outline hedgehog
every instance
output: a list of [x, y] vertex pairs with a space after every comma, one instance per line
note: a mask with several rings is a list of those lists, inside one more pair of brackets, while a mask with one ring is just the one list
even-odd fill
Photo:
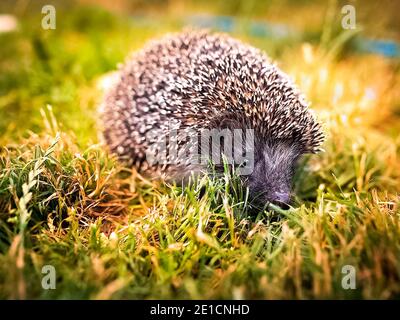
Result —
[[[272, 203], [286, 207], [292, 199], [292, 180], [298, 161], [303, 154], [319, 152], [324, 138], [321, 125], [308, 107], [308, 103], [290, 78], [283, 72], [262, 51], [226, 34], [211, 32], [207, 30], [185, 30], [179, 33], [172, 33], [147, 43], [140, 51], [134, 52], [118, 70], [116, 79], [110, 88], [105, 92], [100, 108], [104, 139], [109, 149], [121, 159], [148, 177], [181, 183], [193, 175], [197, 176], [209, 170], [209, 161], [219, 154], [224, 154], [225, 150], [232, 150], [238, 157], [230, 157], [229, 165], [240, 168], [247, 167], [240, 176], [244, 185], [248, 188], [251, 199], [260, 204]], [[203, 154], [198, 151], [215, 145], [203, 137], [204, 133], [216, 132], [217, 136], [213, 141], [219, 140], [219, 147]], [[225, 135], [236, 131], [246, 131], [246, 141], [236, 139], [235, 134]], [[217, 171], [224, 167], [222, 162], [214, 164]]]

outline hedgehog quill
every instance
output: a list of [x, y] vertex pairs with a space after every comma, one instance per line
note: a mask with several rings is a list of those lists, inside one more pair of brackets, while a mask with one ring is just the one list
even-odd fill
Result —
[[[161, 178], [178, 183], [184, 181], [193, 174], [197, 175], [207, 170], [204, 154], [198, 150], [210, 145], [209, 158], [214, 159], [216, 154], [223, 154], [231, 160], [230, 164], [240, 167], [242, 160], [251, 160], [251, 169], [241, 176], [243, 182], [249, 189], [251, 198], [259, 203], [272, 203], [282, 206], [291, 202], [292, 177], [298, 160], [304, 153], [316, 153], [320, 150], [324, 137], [321, 127], [308, 107], [308, 103], [291, 80], [259, 50], [229, 36], [205, 31], [184, 31], [151, 41], [141, 50], [133, 54], [118, 71], [118, 79], [105, 94], [100, 108], [103, 125], [103, 137], [111, 151], [149, 177]], [[161, 140], [169, 151], [163, 154], [165, 161], [149, 161], [149, 151], [160, 145]], [[210, 137], [210, 132], [216, 132], [217, 138], [211, 139], [222, 143], [216, 150], [210, 141], [203, 142], [204, 132]], [[246, 143], [242, 140], [238, 143], [235, 135], [230, 133], [240, 130], [246, 131]], [[201, 161], [193, 161], [194, 151], [199, 151]], [[201, 146], [192, 141], [200, 136]], [[226, 155], [226, 150], [231, 150], [234, 156]], [[222, 170], [222, 163], [215, 163], [216, 167]]]

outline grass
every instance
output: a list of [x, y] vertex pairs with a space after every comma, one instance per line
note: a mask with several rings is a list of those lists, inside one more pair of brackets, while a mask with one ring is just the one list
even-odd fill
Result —
[[[395, 299], [400, 297], [400, 147], [399, 60], [346, 52], [338, 36], [325, 37], [323, 46], [318, 40], [307, 42], [304, 38], [276, 42], [253, 38], [239, 32], [237, 36], [272, 53], [284, 70], [291, 74], [313, 104], [313, 108], [324, 123], [328, 139], [321, 154], [304, 158], [295, 177], [296, 197], [291, 210], [260, 210], [255, 213], [248, 210], [246, 190], [241, 189], [236, 177], [227, 171], [221, 180], [206, 177], [183, 188], [144, 179], [137, 172], [118, 163], [97, 140], [96, 107], [99, 91], [96, 86], [102, 75], [114, 69], [129, 51], [139, 48], [145, 40], [168, 30], [179, 29], [179, 23], [167, 20], [158, 26], [148, 27], [121, 15], [89, 7], [73, 7], [67, 11], [60, 10], [56, 31], [40, 30], [40, 15], [24, 12], [19, 31], [0, 35], [2, 46], [0, 53], [0, 292], [0, 298], [103, 299], [169, 298], [190, 299], [309, 299], [324, 298], [347, 299], [364, 298]], [[56, 290], [44, 290], [41, 285], [43, 265], [53, 265], [57, 273]], [[356, 270], [356, 290], [342, 289], [342, 267], [351, 264]]]

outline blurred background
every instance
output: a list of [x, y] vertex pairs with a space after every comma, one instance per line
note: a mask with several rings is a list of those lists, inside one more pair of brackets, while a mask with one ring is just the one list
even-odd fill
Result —
[[[400, 25], [400, 1], [312, 1], [308, 0], [234, 1], [214, 0], [194, 1], [172, 0], [168, 1], [154, 0], [147, 1], [131, 0], [91, 0], [57, 1], [1, 0], [0, 8], [0, 142], [5, 143], [29, 130], [40, 131], [44, 125], [39, 110], [47, 105], [51, 105], [57, 118], [65, 129], [70, 130], [84, 143], [96, 141], [96, 101], [99, 77], [116, 68], [118, 63], [123, 62], [128, 53], [141, 47], [147, 39], [190, 26], [228, 32], [262, 49], [296, 80], [316, 109], [328, 112], [330, 118], [337, 116], [359, 124], [362, 122], [398, 134], [397, 126], [387, 126], [397, 120], [399, 109], [398, 93], [390, 88], [398, 85]], [[43, 18], [42, 7], [51, 4], [56, 8], [56, 29], [44, 30], [41, 24]], [[344, 5], [353, 5], [356, 11], [356, 29], [343, 29], [341, 22], [344, 15], [341, 11]]]

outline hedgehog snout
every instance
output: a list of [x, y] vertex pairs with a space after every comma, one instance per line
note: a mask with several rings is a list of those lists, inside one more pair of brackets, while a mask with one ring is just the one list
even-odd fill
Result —
[[277, 205], [283, 209], [287, 209], [289, 207], [290, 197], [291, 199], [290, 192], [281, 192], [277, 191], [275, 192], [274, 192], [270, 200], [270, 202], [271, 202]]
[[262, 151], [258, 153], [256, 159], [254, 169], [248, 180], [248, 185], [250, 193], [254, 202], [262, 206], [268, 203], [272, 203], [281, 207], [282, 208], [288, 208], [291, 199], [292, 187], [292, 179], [295, 165], [298, 154], [292, 145], [282, 142], [278, 142], [273, 145], [267, 144], [257, 149]]
[[268, 203], [272, 203], [281, 207], [282, 208], [287, 208], [290, 202], [291, 198], [291, 178], [290, 173], [280, 170], [277, 172], [271, 173], [270, 171], [263, 169], [260, 170], [257, 166], [255, 170], [248, 181], [248, 185], [251, 197], [255, 204], [263, 206]]
[[261, 182], [260, 179], [252, 179], [248, 185], [252, 201], [258, 206], [264, 206], [269, 203], [272, 203], [284, 209], [288, 208], [291, 198], [291, 191], [289, 186], [278, 186], [276, 180], [269, 181], [265, 181]]

